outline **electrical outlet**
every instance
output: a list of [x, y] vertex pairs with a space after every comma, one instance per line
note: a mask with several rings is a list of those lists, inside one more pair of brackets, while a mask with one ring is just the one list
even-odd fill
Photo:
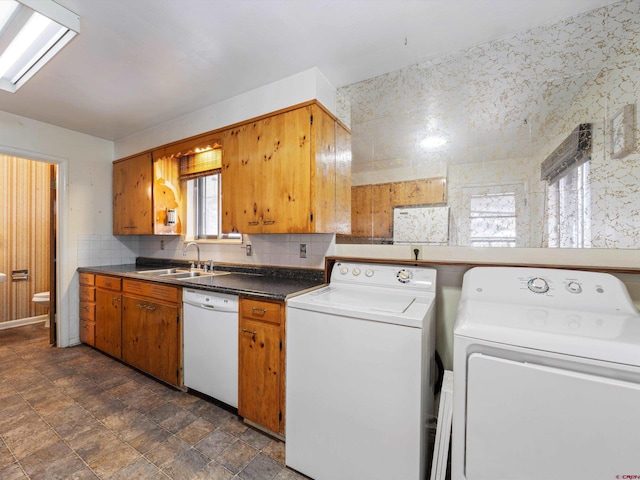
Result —
[[411, 249], [410, 253], [412, 261], [413, 260], [422, 260], [422, 246], [420, 245], [411, 245]]
[[252, 256], [252, 245], [248, 243], [247, 245], [246, 243], [246, 256]]
[[300, 243], [300, 258], [307, 258], [307, 246], [308, 245]]
[[166, 241], [162, 240], [160, 242], [160, 250], [165, 250], [165, 242]]

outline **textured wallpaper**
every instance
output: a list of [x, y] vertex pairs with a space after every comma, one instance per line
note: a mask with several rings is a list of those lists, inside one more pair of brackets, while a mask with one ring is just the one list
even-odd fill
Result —
[[[640, 87], [640, 1], [628, 0], [551, 24], [416, 64], [400, 70], [341, 88], [338, 92], [338, 114], [352, 128], [353, 154], [352, 178], [354, 185], [447, 175], [450, 212], [450, 245], [469, 245], [478, 234], [473, 227], [470, 199], [482, 195], [515, 195], [515, 247], [549, 247], [640, 248], [640, 160], [637, 128], [629, 124], [634, 146], [616, 159], [612, 153], [612, 119], [626, 105], [637, 106]], [[550, 185], [540, 179], [540, 165], [580, 123], [592, 124], [592, 159], [579, 171], [566, 171], [565, 178]]]

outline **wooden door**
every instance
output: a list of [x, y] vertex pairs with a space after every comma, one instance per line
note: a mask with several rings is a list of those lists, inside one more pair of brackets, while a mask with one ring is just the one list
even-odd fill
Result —
[[240, 136], [243, 136], [242, 131], [247, 127], [239, 127], [222, 132], [222, 167], [221, 171], [222, 219], [222, 229], [223, 233], [237, 233], [241, 232], [241, 217], [243, 193], [243, 180], [241, 176], [241, 159]]
[[239, 402], [238, 411], [241, 416], [274, 432], [278, 432], [280, 427], [280, 386], [281, 378], [280, 345], [280, 326], [247, 319], [241, 317], [240, 321], [239, 344]]
[[262, 154], [264, 150], [263, 146], [266, 140], [263, 136], [265, 125], [269, 119], [254, 122], [245, 126], [239, 131], [238, 140], [240, 164], [239, 179], [241, 180], [239, 222], [239, 232], [248, 233], [262, 233], [262, 205], [263, 191], [267, 183], [271, 181], [262, 169]]
[[311, 180], [310, 162], [311, 148], [311, 110], [307, 107], [298, 109], [272, 117], [270, 126], [272, 159], [268, 168], [269, 176], [271, 180], [264, 190], [263, 207], [264, 216], [263, 223], [263, 233], [305, 233], [310, 232], [311, 198], [310, 184]]
[[121, 293], [102, 289], [96, 289], [96, 320], [95, 333], [96, 337], [95, 344], [96, 348], [104, 352], [117, 358], [121, 358]]
[[117, 235], [154, 234], [153, 219], [152, 191], [153, 179], [153, 167], [151, 154], [149, 153], [113, 163], [113, 233]]
[[363, 237], [372, 238], [372, 207], [372, 185], [352, 186], [352, 214], [351, 218], [352, 232], [352, 236], [359, 237]]
[[122, 300], [122, 358], [125, 362], [173, 385], [177, 385], [179, 378], [179, 314], [178, 307], [133, 296], [123, 295]]
[[373, 231], [373, 237], [381, 239], [391, 239], [393, 236], [393, 218], [392, 195], [393, 190], [391, 182], [390, 183], [378, 184], [372, 186], [372, 209]]
[[313, 214], [313, 219], [308, 230], [312, 233], [331, 233], [336, 232], [336, 206], [337, 196], [336, 173], [337, 152], [336, 147], [336, 124], [335, 119], [319, 107], [311, 107], [312, 118], [311, 133], [312, 137], [310, 159], [311, 174], [310, 189], [310, 210]]

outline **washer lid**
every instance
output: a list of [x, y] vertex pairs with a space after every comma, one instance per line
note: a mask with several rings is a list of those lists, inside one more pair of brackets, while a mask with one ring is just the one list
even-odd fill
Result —
[[461, 336], [503, 344], [630, 365], [640, 365], [640, 316], [626, 313], [610, 313], [558, 308], [544, 308], [540, 306], [524, 306], [495, 302], [489, 302], [467, 299], [460, 302], [454, 332], [455, 336]]
[[388, 289], [367, 287], [363, 288], [334, 287], [329, 286], [288, 300], [287, 304], [288, 308], [295, 308], [369, 320], [421, 328], [427, 315], [431, 309], [435, 298], [434, 294], [424, 292], [417, 296], [415, 292], [407, 293], [401, 293]]

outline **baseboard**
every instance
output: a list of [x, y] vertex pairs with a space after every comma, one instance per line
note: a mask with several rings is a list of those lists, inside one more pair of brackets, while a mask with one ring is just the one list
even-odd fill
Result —
[[0, 322], [0, 330], [8, 329], [37, 323], [46, 322], [48, 318], [48, 315], [41, 315], [39, 316], [31, 317], [9, 321], [4, 322]]

